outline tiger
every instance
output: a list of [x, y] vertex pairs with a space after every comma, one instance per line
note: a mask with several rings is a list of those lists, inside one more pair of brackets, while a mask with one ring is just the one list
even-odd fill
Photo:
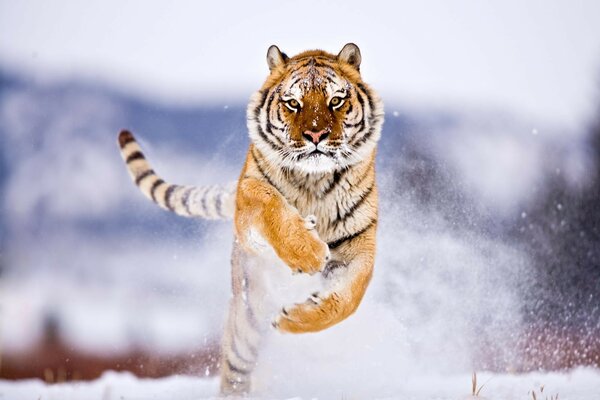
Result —
[[[383, 104], [380, 98], [360, 77], [361, 53], [356, 43], [347, 43], [337, 55], [320, 50], [311, 50], [289, 57], [273, 44], [267, 51], [268, 76], [261, 89], [251, 97], [247, 109], [247, 127], [251, 142], [238, 180], [230, 184], [199, 187], [167, 183], [154, 172], [130, 130], [121, 131], [118, 138], [121, 153], [132, 179], [144, 195], [164, 209], [186, 217], [234, 220], [234, 241], [232, 251], [232, 295], [221, 343], [220, 368], [220, 388], [223, 395], [252, 393], [252, 376], [258, 361], [259, 351], [266, 335], [272, 329], [289, 333], [317, 332], [337, 324], [355, 312], [363, 297], [373, 274], [378, 216], [378, 195], [375, 172], [375, 158], [384, 118]], [[305, 274], [320, 276], [321, 289], [306, 295], [306, 300], [287, 306], [268, 307], [269, 289], [259, 271], [266, 265], [274, 268], [282, 272], [281, 263], [288, 267], [292, 275]]]

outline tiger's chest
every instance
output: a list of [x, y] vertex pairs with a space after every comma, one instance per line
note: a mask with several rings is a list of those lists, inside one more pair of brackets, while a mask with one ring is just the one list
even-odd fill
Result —
[[345, 180], [339, 180], [331, 190], [324, 191], [323, 187], [328, 188], [331, 186], [321, 184], [321, 182], [308, 182], [304, 185], [290, 185], [284, 188], [282, 193], [288, 202], [297, 209], [302, 216], [314, 215], [317, 219], [317, 224], [316, 229], [321, 239], [327, 242], [332, 241], [346, 234], [346, 227], [341, 222], [342, 216], [346, 215], [356, 202], [358, 197], [358, 191], [351, 183]]

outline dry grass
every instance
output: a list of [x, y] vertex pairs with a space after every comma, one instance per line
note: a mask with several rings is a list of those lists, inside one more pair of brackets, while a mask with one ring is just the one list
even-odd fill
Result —
[[554, 395], [550, 395], [549, 398], [546, 394], [544, 398], [543, 395], [544, 397], [544, 385], [541, 385], [539, 391], [539, 399], [535, 389], [530, 392], [533, 400], [556, 400], [560, 399], [558, 393]]
[[479, 396], [481, 391], [485, 385], [489, 382], [489, 380], [485, 382], [485, 383], [478, 387], [477, 382], [477, 373], [475, 372], [473, 372], [472, 377], [472, 395], [473, 397], [477, 397]]
[[[532, 400], [559, 400], [559, 394], [557, 393], [553, 395], [547, 396], [549, 395], [544, 394], [545, 386], [541, 385], [539, 389], [539, 394], [535, 389], [528, 393], [531, 397]], [[479, 397], [482, 390], [485, 386], [492, 378], [488, 379], [485, 383], [478, 387], [478, 382], [477, 373], [473, 371], [472, 378], [471, 393], [471, 397]]]

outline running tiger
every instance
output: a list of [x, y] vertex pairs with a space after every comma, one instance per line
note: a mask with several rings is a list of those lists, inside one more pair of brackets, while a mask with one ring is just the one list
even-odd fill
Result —
[[[356, 311], [371, 278], [375, 257], [378, 195], [375, 178], [375, 155], [383, 121], [383, 105], [377, 95], [363, 82], [360, 73], [361, 55], [358, 46], [349, 42], [337, 56], [319, 50], [307, 51], [290, 58], [275, 46], [268, 48], [267, 59], [270, 73], [262, 88], [252, 97], [247, 110], [247, 123], [251, 143], [239, 180], [232, 186], [193, 187], [168, 184], [152, 170], [131, 133], [123, 130], [119, 136], [121, 152], [132, 178], [143, 194], [162, 207], [183, 216], [214, 219], [234, 217], [235, 235], [232, 256], [232, 298], [222, 342], [221, 367], [221, 390], [224, 395], [250, 393], [252, 372], [257, 362], [261, 341], [271, 326], [283, 332], [299, 333], [320, 331], [340, 322]], [[271, 277], [283, 270], [282, 261], [293, 273], [320, 274], [321, 290], [313, 293], [303, 302], [283, 307], [271, 297], [264, 271]]]

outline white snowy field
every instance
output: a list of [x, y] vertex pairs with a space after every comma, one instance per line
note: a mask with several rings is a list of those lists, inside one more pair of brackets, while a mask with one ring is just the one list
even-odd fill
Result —
[[[598, 399], [600, 395], [600, 371], [592, 369], [579, 368], [569, 372], [558, 373], [498, 374], [479, 374], [477, 387], [481, 389], [478, 397], [471, 397], [472, 377], [467, 374], [400, 376], [389, 385], [395, 394], [381, 394], [375, 389], [369, 394], [356, 394], [351, 388], [346, 390], [342, 387], [331, 388], [331, 395], [315, 397], [310, 394], [311, 381], [303, 384], [307, 389], [304, 393], [290, 393], [283, 396], [261, 395], [261, 398], [299, 399], [304, 398], [351, 399], [357, 398], [419, 400], [457, 400], [473, 398], [506, 400], [533, 399], [532, 392], [541, 400], [558, 398], [565, 400], [591, 400]], [[7, 400], [114, 400], [147, 399], [159, 400], [163, 399], [194, 400], [218, 398], [218, 379], [186, 376], [175, 376], [159, 379], [139, 379], [128, 373], [107, 372], [100, 378], [91, 382], [68, 383], [48, 385], [39, 380], [31, 380], [15, 382], [0, 381], [0, 399]]]

